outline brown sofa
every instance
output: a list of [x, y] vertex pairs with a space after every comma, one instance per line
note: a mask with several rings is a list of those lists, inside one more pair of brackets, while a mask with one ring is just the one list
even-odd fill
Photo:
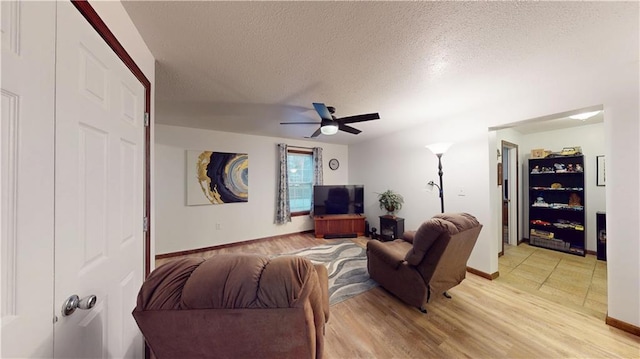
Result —
[[446, 213], [437, 215], [426, 221], [415, 231], [405, 232], [401, 238], [388, 242], [383, 242], [372, 240], [367, 243], [368, 270], [370, 277], [407, 304], [418, 307], [421, 311], [426, 312], [424, 305], [429, 301], [431, 293], [443, 293], [448, 296], [446, 291], [462, 282], [466, 274], [466, 264], [482, 227], [475, 217], [466, 213]]
[[132, 313], [154, 355], [159, 358], [321, 358], [323, 353], [324, 326], [329, 317], [327, 269], [322, 265], [315, 265], [305, 258], [293, 256], [284, 256], [271, 259], [267, 256], [227, 254], [206, 259], [182, 259], [167, 263], [154, 270], [143, 284], [138, 295], [137, 306]]

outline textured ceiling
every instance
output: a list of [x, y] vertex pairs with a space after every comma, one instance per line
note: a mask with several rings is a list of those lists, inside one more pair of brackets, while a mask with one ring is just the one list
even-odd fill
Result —
[[156, 122], [161, 123], [249, 134], [300, 139], [316, 131], [316, 125], [282, 126], [279, 122], [320, 120], [313, 110], [312, 101], [336, 107], [336, 117], [378, 112], [382, 119], [353, 125], [364, 132], [356, 136], [345, 133], [317, 138], [322, 142], [349, 144], [382, 136], [388, 132], [466, 112], [490, 103], [499, 103], [528, 91], [528, 84], [541, 88], [553, 86], [563, 79], [570, 79], [638, 59], [630, 46], [616, 34], [638, 30], [637, 4], [601, 2], [247, 2], [125, 1], [124, 6], [156, 59]]

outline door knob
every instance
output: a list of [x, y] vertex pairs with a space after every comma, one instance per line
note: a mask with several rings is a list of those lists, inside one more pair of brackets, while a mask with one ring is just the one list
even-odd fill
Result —
[[90, 309], [94, 307], [97, 301], [97, 297], [94, 295], [90, 295], [82, 299], [80, 299], [78, 295], [74, 294], [69, 297], [63, 304], [62, 309], [62, 316], [68, 316], [74, 313], [77, 308], [81, 309], [86, 310]]

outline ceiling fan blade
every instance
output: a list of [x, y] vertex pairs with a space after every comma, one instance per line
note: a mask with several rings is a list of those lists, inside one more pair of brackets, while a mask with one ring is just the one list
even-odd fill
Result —
[[317, 125], [321, 123], [317, 122], [282, 122], [279, 124], [283, 125], [294, 124], [313, 124]]
[[313, 103], [313, 105], [315, 109], [319, 115], [323, 120], [327, 120], [332, 121], [333, 119], [328, 109], [324, 103]]
[[336, 120], [339, 122], [345, 124], [360, 122], [373, 120], [380, 119], [380, 117], [378, 113], [369, 113], [371, 114], [366, 114], [351, 116], [340, 118]]
[[310, 136], [305, 138], [313, 138], [318, 137], [321, 133], [321, 128], [319, 128]]
[[356, 135], [360, 133], [362, 131], [353, 127], [340, 123], [339, 126], [339, 130], [354, 134]]

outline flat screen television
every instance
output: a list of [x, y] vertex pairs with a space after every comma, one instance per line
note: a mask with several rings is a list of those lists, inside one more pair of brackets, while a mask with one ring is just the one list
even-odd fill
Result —
[[362, 214], [364, 211], [364, 185], [316, 185], [314, 188], [314, 215], [347, 214]]

